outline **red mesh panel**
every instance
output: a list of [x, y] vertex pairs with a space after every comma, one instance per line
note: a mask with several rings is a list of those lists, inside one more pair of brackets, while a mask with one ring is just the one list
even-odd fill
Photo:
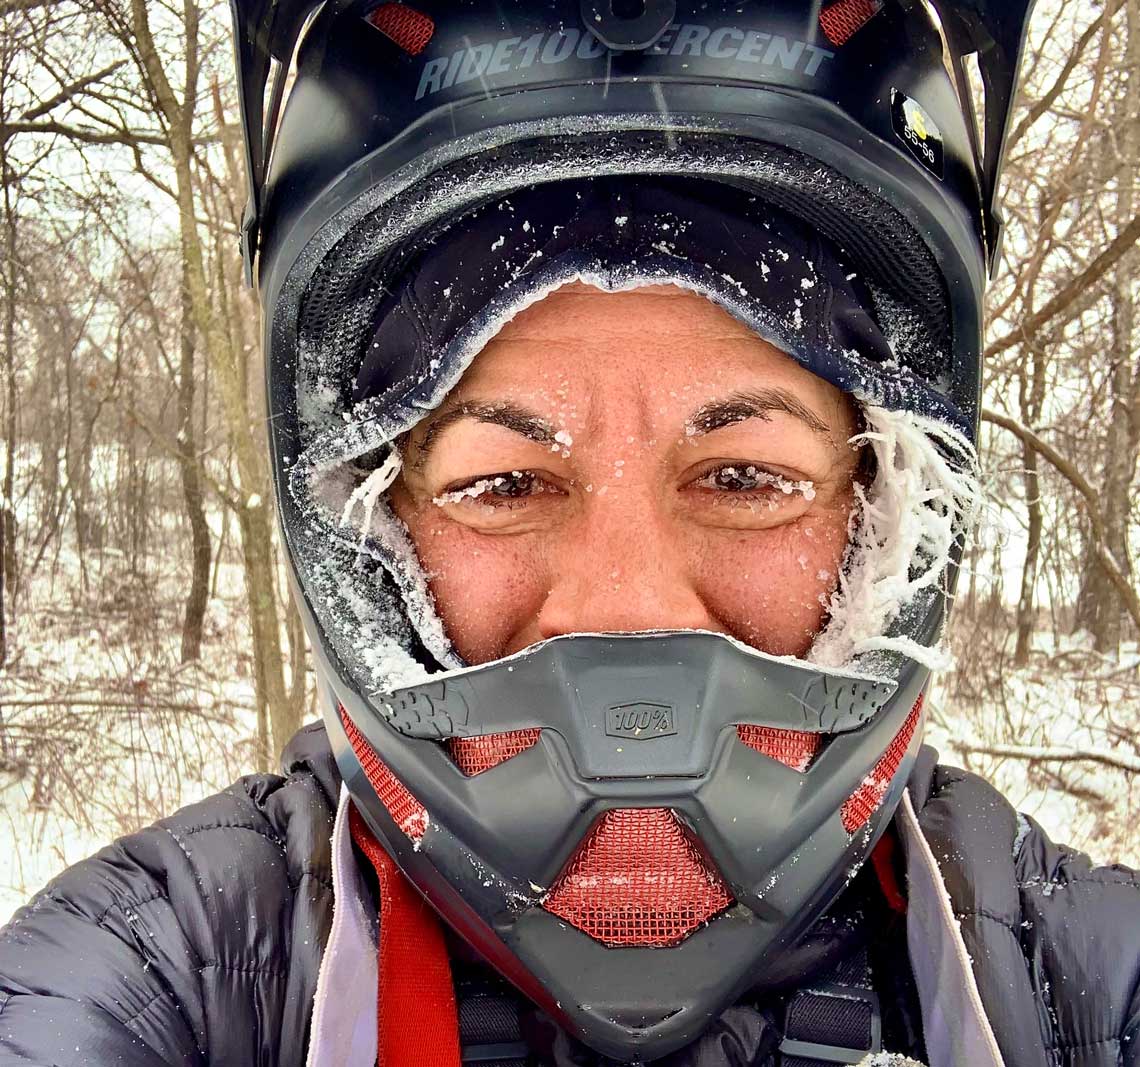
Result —
[[840, 812], [842, 822], [847, 832], [852, 833], [866, 823], [881, 803], [914, 735], [923, 703], [924, 696], [920, 695], [903, 725], [875, 766], [858, 788], [844, 803]]
[[472, 737], [454, 737], [447, 740], [447, 747], [451, 757], [463, 773], [470, 777], [496, 766], [532, 747], [538, 740], [541, 730], [534, 728]]
[[821, 11], [819, 18], [820, 28], [834, 47], [841, 47], [879, 11], [881, 5], [875, 0], [839, 0]]
[[370, 745], [354, 724], [342, 706], [339, 713], [342, 723], [355, 754], [362, 766], [370, 784], [396, 824], [411, 840], [419, 840], [425, 832], [429, 821], [426, 810], [403, 784], [379, 758]]
[[433, 19], [401, 3], [390, 2], [382, 4], [367, 16], [367, 21], [383, 33], [402, 49], [412, 55], [419, 55], [431, 40], [435, 29]]
[[602, 815], [574, 854], [543, 903], [545, 908], [596, 940], [608, 946], [666, 946], [676, 944], [734, 901], [718, 873], [710, 869], [673, 812], [667, 809], [613, 809]]
[[737, 724], [738, 739], [749, 747], [762, 754], [778, 761], [801, 773], [806, 770], [819, 748], [822, 737], [817, 733], [794, 730], [772, 728], [749, 724]]

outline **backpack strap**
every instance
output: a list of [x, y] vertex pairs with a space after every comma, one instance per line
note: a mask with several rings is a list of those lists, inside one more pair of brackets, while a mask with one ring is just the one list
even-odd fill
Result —
[[823, 980], [793, 994], [788, 1000], [785, 1012], [784, 1037], [780, 1045], [779, 1067], [833, 1067], [837, 1064], [859, 1064], [870, 1054], [882, 1051], [880, 1005], [871, 984], [870, 969], [866, 949], [861, 949], [844, 960]]
[[530, 1051], [521, 1034], [519, 1018], [520, 999], [511, 990], [493, 987], [490, 983], [471, 980], [462, 983], [458, 989], [459, 1029], [462, 1065], [472, 1064], [481, 1067], [528, 1067]]
[[[820, 981], [792, 995], [786, 1005], [784, 1039], [778, 1052], [778, 1067], [833, 1067], [837, 1064], [858, 1064], [869, 1054], [881, 1051], [881, 1022], [878, 999], [871, 986], [867, 951], [861, 950], [840, 963]], [[520, 996], [508, 987], [478, 973], [457, 982], [461, 1062], [472, 1067], [528, 1067], [533, 1062], [528, 1044], [523, 1041], [519, 1024]]]

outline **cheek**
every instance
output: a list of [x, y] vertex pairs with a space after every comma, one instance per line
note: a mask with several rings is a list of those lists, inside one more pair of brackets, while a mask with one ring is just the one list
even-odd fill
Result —
[[832, 506], [825, 512], [811, 513], [781, 528], [731, 537], [724, 535], [702, 547], [698, 578], [701, 594], [710, 611], [734, 637], [773, 655], [803, 656], [825, 623], [830, 595], [838, 583], [838, 575], [847, 543], [848, 506]]
[[530, 537], [486, 537], [448, 520], [431, 504], [414, 511], [397, 497], [393, 501], [394, 509], [408, 527], [421, 564], [426, 573], [439, 616], [459, 655], [469, 664], [484, 663], [502, 656], [519, 628], [539, 611], [549, 585]]

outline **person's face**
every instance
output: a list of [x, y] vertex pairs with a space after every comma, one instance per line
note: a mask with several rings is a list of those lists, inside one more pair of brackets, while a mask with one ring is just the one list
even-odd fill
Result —
[[725, 633], [772, 654], [803, 655], [822, 625], [847, 542], [857, 455], [847, 441], [857, 430], [855, 409], [847, 395], [805, 370], [702, 296], [665, 285], [612, 294], [579, 283], [561, 288], [520, 314], [481, 352], [442, 406], [408, 436], [403, 474], [390, 493], [393, 506], [410, 531], [445, 626], [459, 654], [470, 664], [488, 662], [558, 634], [698, 628]]

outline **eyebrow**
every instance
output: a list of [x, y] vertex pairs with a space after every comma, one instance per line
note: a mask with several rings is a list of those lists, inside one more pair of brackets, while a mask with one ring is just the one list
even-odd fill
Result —
[[510, 402], [491, 402], [469, 401], [460, 404], [442, 413], [428, 427], [418, 449], [417, 466], [425, 462], [430, 452], [444, 432], [450, 427], [465, 419], [472, 419], [483, 423], [501, 426], [539, 444], [549, 445], [555, 442], [555, 431], [548, 421], [532, 411]]
[[697, 410], [689, 419], [690, 433], [694, 436], [702, 436], [727, 426], [753, 418], [770, 421], [771, 412], [783, 412], [805, 423], [813, 432], [831, 438], [832, 431], [819, 416], [793, 394], [781, 389], [762, 389], [760, 390], [735, 392], [724, 398], [710, 402]]

